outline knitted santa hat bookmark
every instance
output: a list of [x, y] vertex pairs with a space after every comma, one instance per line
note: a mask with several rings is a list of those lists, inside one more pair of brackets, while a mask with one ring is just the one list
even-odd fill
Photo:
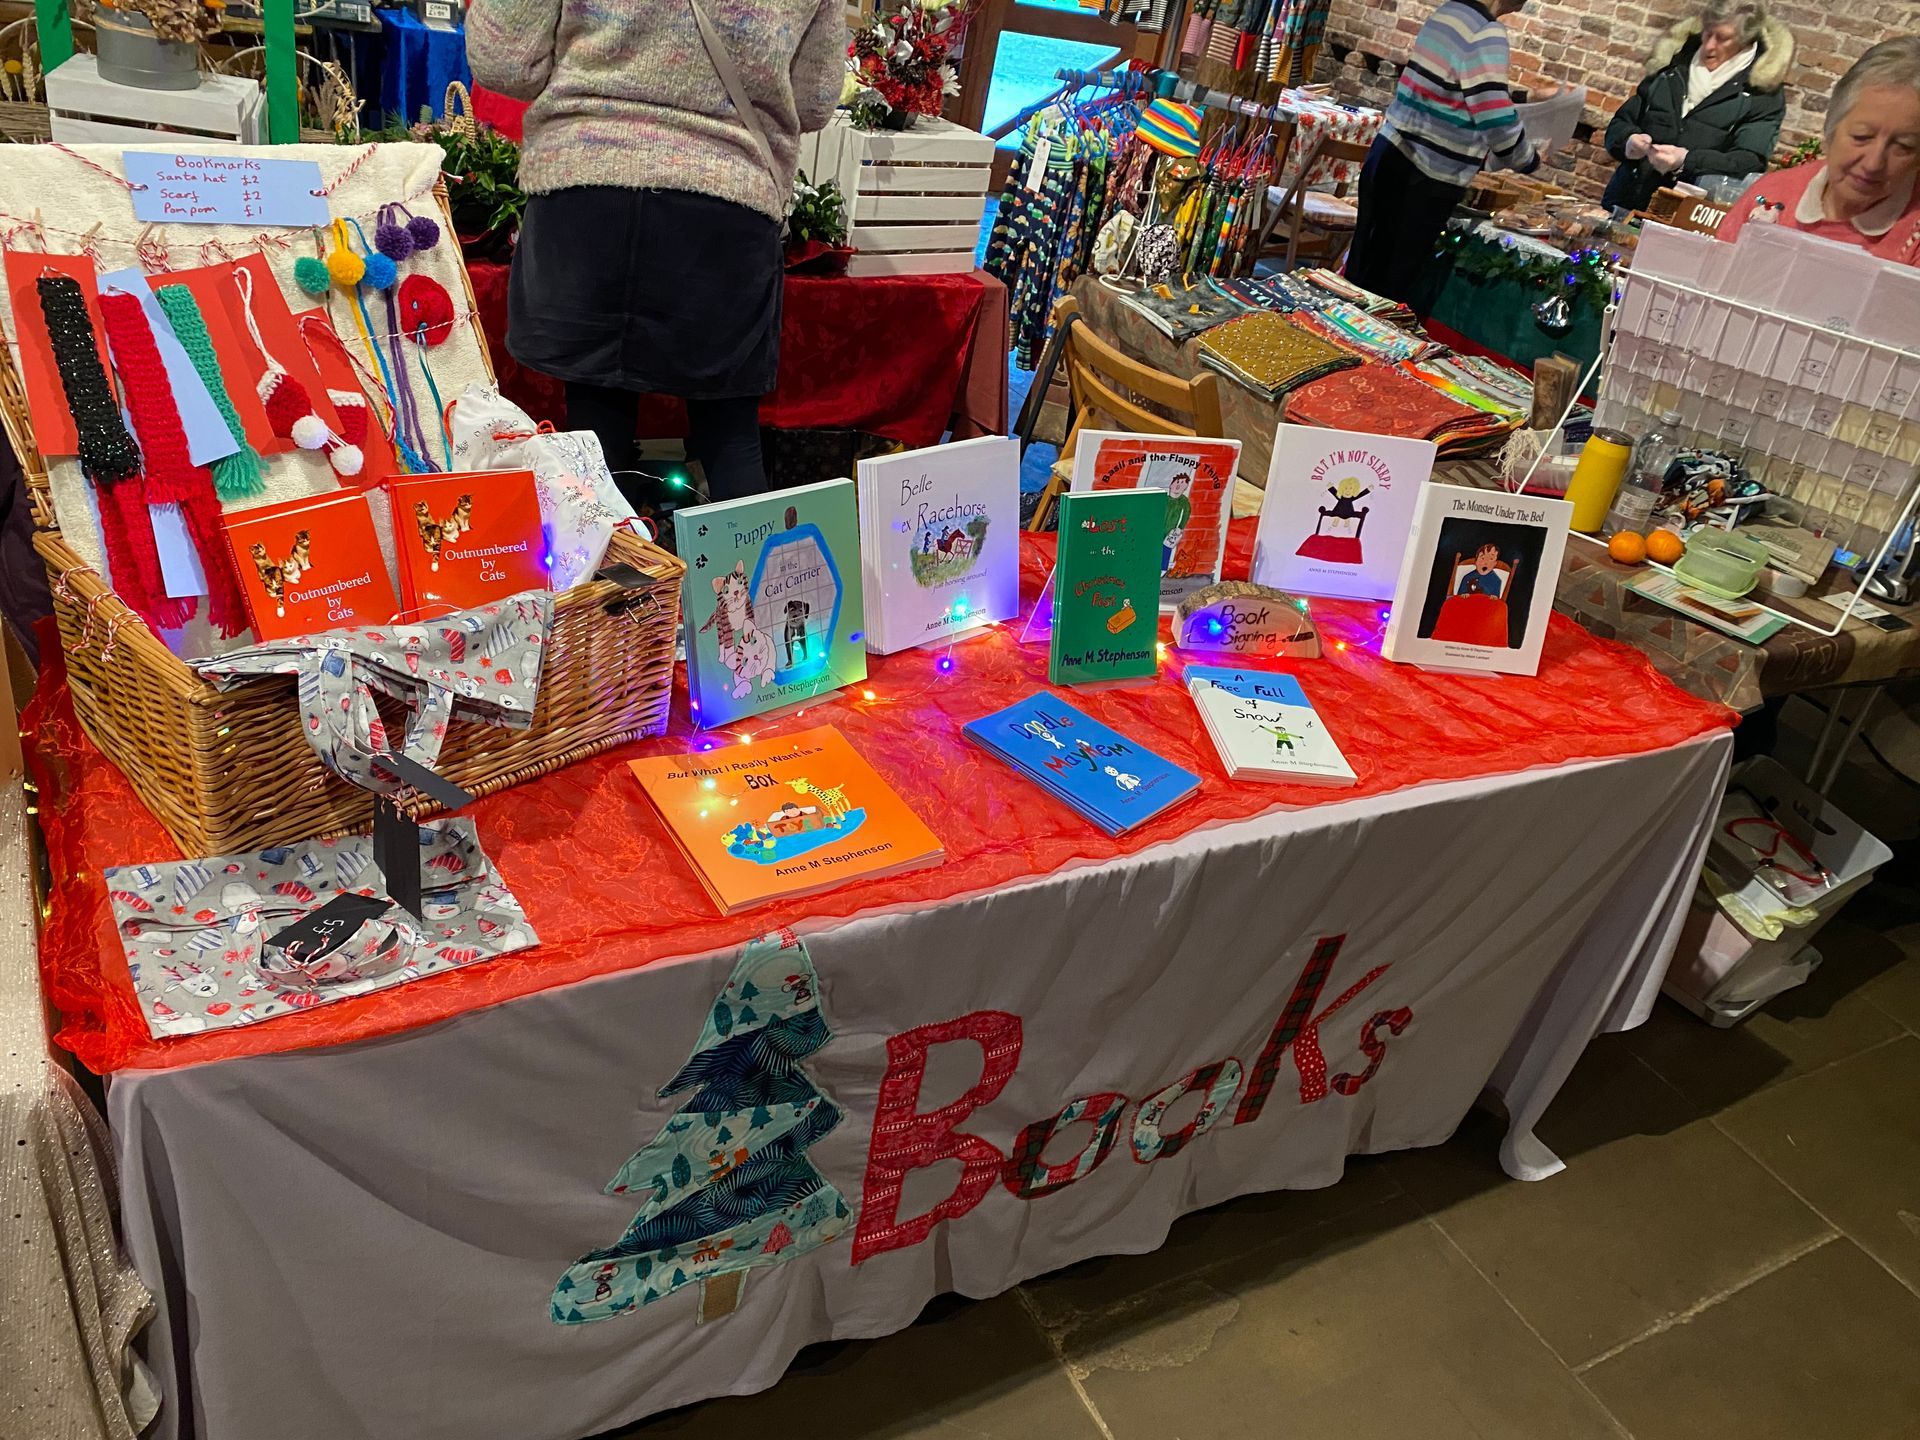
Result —
[[306, 387], [278, 362], [267, 347], [254, 317], [253, 276], [245, 267], [236, 267], [233, 273], [242, 297], [242, 312], [250, 335], [267, 367], [258, 384], [258, 392], [273, 433], [308, 451], [324, 450], [335, 472], [347, 478], [358, 474], [365, 460], [360, 450], [334, 433], [315, 411]]

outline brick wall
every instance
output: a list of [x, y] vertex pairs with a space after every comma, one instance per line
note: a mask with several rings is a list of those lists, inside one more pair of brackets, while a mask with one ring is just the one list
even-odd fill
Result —
[[[1649, 5], [1630, 0], [1533, 0], [1527, 11], [1507, 19], [1517, 73], [1537, 72], [1563, 82], [1589, 85], [1587, 122], [1599, 129], [1642, 78], [1644, 58], [1665, 28], [1689, 10], [1671, 0]], [[1787, 84], [1787, 112], [1782, 145], [1819, 134], [1828, 96], [1834, 83], [1870, 44], [1893, 35], [1920, 32], [1920, 0], [1776, 0], [1772, 13], [1793, 31], [1799, 48]], [[1317, 79], [1333, 83], [1341, 97], [1382, 107], [1391, 96], [1397, 68], [1435, 0], [1333, 0]], [[1542, 172], [1577, 191], [1597, 198], [1614, 164], [1592, 141], [1578, 140]]]

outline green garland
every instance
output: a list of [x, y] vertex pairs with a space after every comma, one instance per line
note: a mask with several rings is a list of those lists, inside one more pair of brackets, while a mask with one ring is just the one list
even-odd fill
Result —
[[1602, 312], [1613, 298], [1614, 280], [1610, 267], [1618, 260], [1617, 254], [1600, 248], [1574, 251], [1567, 257], [1549, 257], [1523, 250], [1509, 240], [1494, 242], [1462, 229], [1448, 229], [1442, 235], [1436, 246], [1435, 258], [1450, 263], [1455, 273], [1483, 283], [1506, 281], [1547, 289], [1555, 285], [1571, 288], [1575, 298]]

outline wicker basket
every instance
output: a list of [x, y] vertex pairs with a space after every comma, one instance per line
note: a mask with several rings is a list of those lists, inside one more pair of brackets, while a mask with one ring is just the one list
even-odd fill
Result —
[[[372, 797], [328, 772], [303, 736], [292, 677], [261, 677], [218, 691], [175, 656], [81, 559], [57, 529], [44, 463], [34, 444], [23, 391], [8, 347], [0, 344], [0, 413], [27, 480], [36, 526], [35, 545], [47, 567], [77, 716], [188, 856], [228, 854], [368, 827]], [[533, 725], [523, 732], [457, 719], [449, 728], [436, 769], [476, 796], [496, 791], [667, 727], [684, 563], [623, 531], [614, 536], [606, 561], [626, 564], [646, 578], [637, 591], [595, 579], [558, 596]], [[406, 804], [417, 819], [437, 808], [421, 795]], [[486, 354], [477, 316], [471, 322]], [[444, 216], [445, 190], [435, 190]]]

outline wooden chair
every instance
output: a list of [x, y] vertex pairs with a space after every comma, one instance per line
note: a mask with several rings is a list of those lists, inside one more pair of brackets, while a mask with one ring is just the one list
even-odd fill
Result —
[[1337, 267], [1352, 239], [1358, 216], [1357, 204], [1345, 196], [1349, 185], [1343, 180], [1331, 194], [1306, 188], [1306, 182], [1323, 160], [1343, 161], [1356, 166], [1365, 164], [1371, 146], [1357, 142], [1336, 140], [1321, 136], [1297, 168], [1291, 187], [1276, 185], [1268, 187], [1269, 215], [1259, 243], [1249, 249], [1248, 272], [1258, 258], [1270, 248], [1281, 224], [1288, 226], [1284, 268], [1291, 271], [1300, 259], [1311, 259], [1330, 268]]
[[1061, 452], [1028, 526], [1033, 532], [1045, 530], [1059, 496], [1069, 488], [1078, 438], [1083, 429], [1215, 437], [1224, 435], [1217, 379], [1210, 371], [1185, 379], [1152, 368], [1128, 356], [1094, 333], [1081, 317], [1076, 299], [1068, 295], [1057, 302], [1052, 319], [1066, 368], [1073, 415]]

